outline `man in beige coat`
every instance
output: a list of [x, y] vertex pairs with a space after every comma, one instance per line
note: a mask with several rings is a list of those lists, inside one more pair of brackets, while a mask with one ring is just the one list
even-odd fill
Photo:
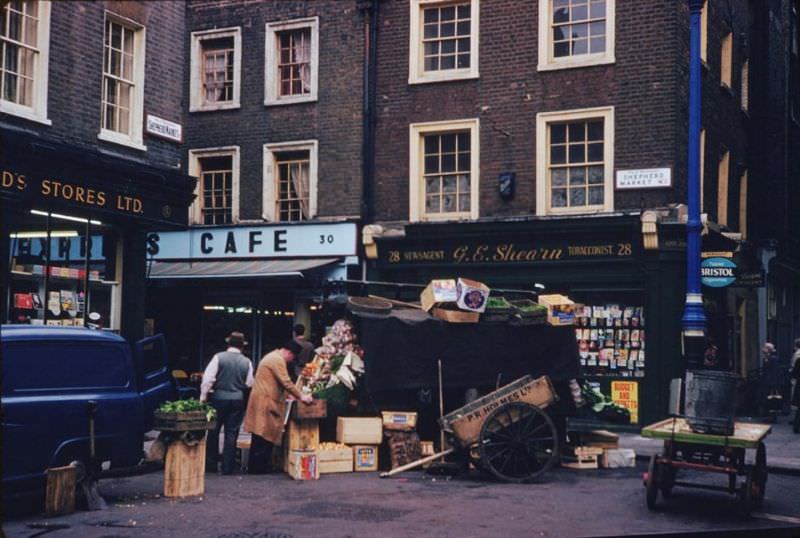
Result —
[[284, 429], [284, 418], [287, 392], [308, 405], [314, 400], [311, 395], [302, 394], [295, 386], [289, 377], [287, 365], [292, 362], [301, 350], [301, 346], [291, 339], [281, 347], [269, 353], [262, 358], [258, 365], [244, 420], [244, 429], [252, 434], [251, 447], [248, 466], [250, 474], [262, 474], [271, 471], [272, 450], [275, 445], [280, 445]]

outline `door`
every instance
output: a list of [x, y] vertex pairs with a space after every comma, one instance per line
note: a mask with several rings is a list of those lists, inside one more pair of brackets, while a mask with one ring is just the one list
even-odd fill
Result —
[[141, 381], [139, 385], [140, 392], [144, 405], [145, 419], [145, 431], [151, 429], [153, 422], [153, 412], [161, 403], [177, 397], [177, 391], [174, 380], [168, 368], [166, 343], [163, 333], [154, 336], [145, 338], [137, 342], [134, 346], [134, 356]]

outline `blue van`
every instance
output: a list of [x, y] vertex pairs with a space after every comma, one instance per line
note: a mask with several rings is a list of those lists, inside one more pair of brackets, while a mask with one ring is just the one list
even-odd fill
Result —
[[164, 401], [176, 397], [175, 386], [167, 367], [165, 342], [162, 335], [147, 338], [131, 346], [121, 337], [112, 333], [80, 328], [19, 325], [3, 325], [0, 329], [0, 342], [2, 353], [2, 482], [3, 492], [22, 492], [44, 488], [47, 468], [67, 465], [73, 462], [89, 464], [89, 401], [96, 402], [95, 419], [96, 461], [110, 468], [136, 465], [142, 458], [144, 433], [151, 428], [153, 410]]

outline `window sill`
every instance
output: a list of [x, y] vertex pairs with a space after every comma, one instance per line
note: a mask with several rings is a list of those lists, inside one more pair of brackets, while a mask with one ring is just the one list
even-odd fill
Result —
[[229, 103], [216, 104], [204, 105], [192, 105], [189, 111], [190, 113], [197, 112], [211, 112], [215, 111], [237, 109], [241, 108], [240, 102], [231, 102]]
[[479, 72], [476, 70], [472, 71], [465, 71], [461, 72], [453, 71], [449, 71], [429, 73], [414, 75], [409, 76], [408, 84], [423, 84], [445, 82], [476, 79], [480, 78]]
[[141, 151], [147, 151], [147, 147], [141, 143], [131, 140], [129, 137], [104, 129], [97, 135], [99, 140], [124, 146]]
[[565, 69], [570, 69], [614, 64], [616, 60], [614, 56], [601, 56], [603, 57], [587, 58], [578, 60], [576, 59], [571, 59], [568, 61], [553, 61], [546, 63], [540, 63], [537, 67], [537, 71], [553, 71]]
[[274, 98], [269, 98], [265, 99], [264, 104], [266, 106], [277, 106], [299, 104], [304, 103], [317, 102], [318, 100], [316, 93], [311, 93], [313, 94], [302, 96], [296, 97]]
[[609, 213], [614, 211], [613, 207], [593, 206], [585, 206], [578, 208], [558, 208], [560, 209], [547, 208], [540, 216], [561, 216], [584, 215], [592, 215], [604, 213]]
[[37, 114], [32, 108], [4, 101], [0, 101], [0, 112], [45, 125], [51, 126], [53, 122], [44, 115]]

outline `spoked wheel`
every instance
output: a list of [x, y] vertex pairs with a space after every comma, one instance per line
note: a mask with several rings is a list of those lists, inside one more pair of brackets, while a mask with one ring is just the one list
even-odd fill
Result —
[[747, 469], [739, 491], [739, 497], [745, 517], [750, 515], [755, 501], [754, 494], [754, 486], [753, 469]]
[[521, 402], [515, 402], [501, 406], [489, 414], [482, 425], [479, 441], [480, 463], [497, 478], [510, 482], [523, 482], [533, 480], [547, 470], [558, 456], [558, 438], [555, 426], [549, 416], [536, 406]]
[[766, 484], [768, 475], [766, 457], [766, 448], [763, 442], [758, 445], [756, 454], [755, 465], [753, 471], [753, 498], [755, 506], [760, 506], [764, 500]]
[[660, 470], [658, 464], [656, 455], [652, 455], [648, 467], [648, 474], [646, 484], [646, 504], [649, 510], [654, 510], [656, 507], [659, 485], [658, 474]]

